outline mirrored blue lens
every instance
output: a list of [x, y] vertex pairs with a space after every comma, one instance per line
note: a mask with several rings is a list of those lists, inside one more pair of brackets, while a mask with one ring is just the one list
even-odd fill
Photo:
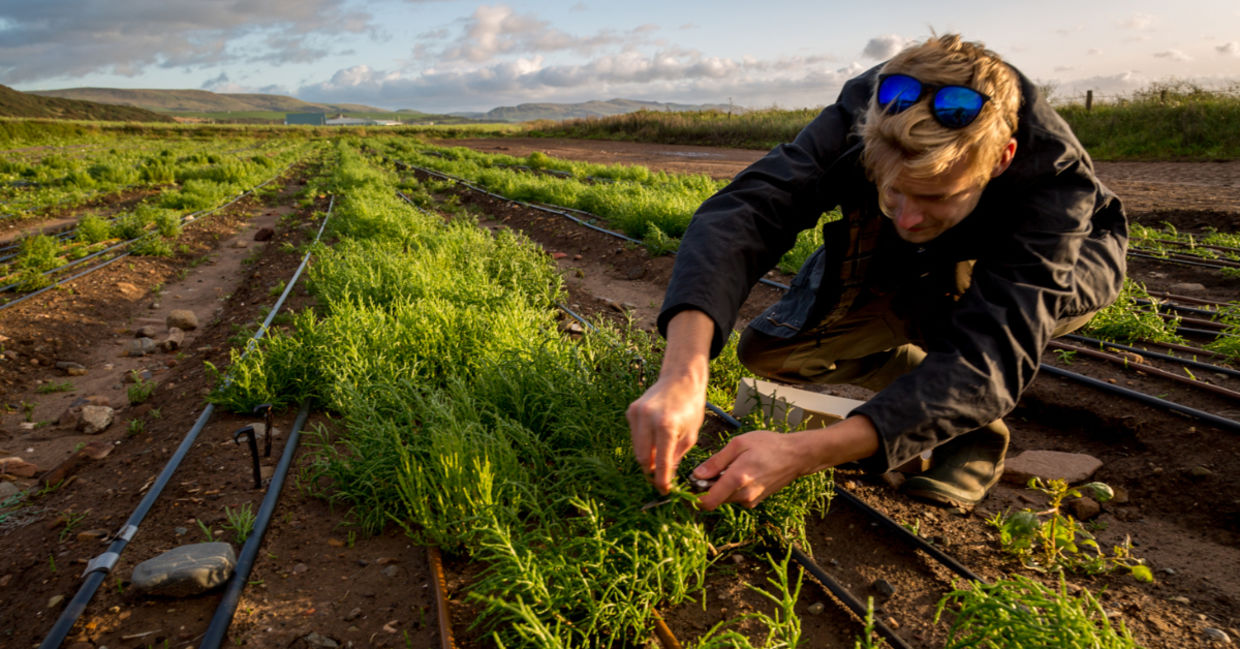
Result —
[[896, 74], [885, 77], [880, 83], [877, 96], [878, 103], [892, 113], [902, 112], [917, 102], [922, 93], [922, 84], [915, 78], [905, 75]]
[[950, 128], [963, 128], [976, 119], [985, 101], [984, 96], [972, 89], [960, 86], [948, 86], [940, 89], [935, 93], [933, 100], [933, 110], [936, 117], [941, 124]]

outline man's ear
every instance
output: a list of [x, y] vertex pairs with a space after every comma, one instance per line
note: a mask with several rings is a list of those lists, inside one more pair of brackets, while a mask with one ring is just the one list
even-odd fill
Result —
[[992, 179], [1002, 174], [1010, 165], [1015, 155], [1017, 144], [1015, 138], [1010, 138], [1008, 142], [1005, 144], [1000, 157], [996, 162], [991, 175]]

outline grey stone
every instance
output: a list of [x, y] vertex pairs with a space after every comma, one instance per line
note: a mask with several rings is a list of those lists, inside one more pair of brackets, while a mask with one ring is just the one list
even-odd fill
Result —
[[338, 642], [331, 638], [322, 635], [312, 631], [311, 633], [301, 638], [301, 646], [313, 649], [334, 649], [340, 646]]
[[213, 542], [181, 546], [138, 564], [134, 569], [131, 580], [135, 588], [152, 595], [176, 597], [186, 597], [200, 594], [225, 583], [232, 574], [236, 563], [236, 556], [230, 544], [221, 542]]
[[16, 496], [21, 493], [21, 489], [11, 482], [0, 480], [0, 502], [4, 502]]
[[893, 585], [883, 579], [878, 579], [873, 584], [873, 586], [880, 596], [887, 598], [892, 597], [896, 591]]
[[56, 368], [63, 371], [70, 376], [81, 376], [87, 374], [87, 369], [83, 365], [73, 362], [63, 361], [56, 363]]
[[1213, 643], [1226, 645], [1232, 643], [1230, 636], [1225, 632], [1216, 628], [1208, 627], [1203, 630], [1203, 634], [1208, 641]]
[[395, 578], [399, 573], [399, 568], [394, 565], [390, 565], [382, 570], [382, 574], [390, 578]]
[[1204, 466], [1198, 465], [1189, 469], [1189, 476], [1195, 479], [1204, 479], [1213, 476], [1213, 471]]
[[138, 328], [135, 332], [135, 338], [140, 338], [145, 337], [154, 339], [158, 334], [158, 329], [152, 325], [145, 325]]
[[815, 602], [808, 607], [808, 612], [812, 615], [818, 615], [822, 614], [825, 609], [825, 605], [821, 602]]
[[77, 426], [78, 430], [86, 434], [95, 434], [101, 432], [110, 426], [114, 420], [114, 411], [111, 407], [94, 405], [82, 406], [81, 415], [81, 419]]
[[1031, 477], [1037, 477], [1045, 481], [1060, 479], [1072, 484], [1087, 480], [1102, 466], [1102, 462], [1096, 458], [1085, 454], [1040, 450], [1029, 450], [1007, 460], [1003, 480], [1010, 483], [1025, 484]]
[[129, 341], [126, 350], [128, 356], [143, 356], [152, 353], [157, 349], [157, 345], [153, 339], [146, 337], [142, 337]]
[[1200, 293], [1206, 291], [1206, 287], [1202, 283], [1186, 282], [1172, 284], [1168, 289], [1169, 292], [1181, 294], [1186, 293]]
[[172, 311], [168, 316], [166, 322], [169, 328], [173, 327], [187, 331], [196, 329], [198, 326], [198, 318], [192, 311], [184, 309], [178, 309]]
[[181, 348], [184, 343], [185, 334], [183, 330], [173, 326], [169, 331], [167, 338], [159, 343], [159, 347], [162, 351], [167, 352], [175, 351]]

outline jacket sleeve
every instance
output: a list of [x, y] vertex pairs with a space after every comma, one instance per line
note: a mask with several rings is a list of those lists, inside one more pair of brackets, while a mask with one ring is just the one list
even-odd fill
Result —
[[727, 339], [740, 308], [755, 283], [794, 245], [798, 232], [814, 226], [823, 212], [839, 203], [830, 168], [852, 142], [853, 117], [870, 99], [869, 73], [846, 84], [837, 102], [826, 108], [788, 144], [782, 144], [736, 176], [732, 182], [701, 205], [683, 236], [658, 322], [660, 332], [665, 336], [670, 319], [682, 310], [695, 309], [705, 312], [714, 322], [715, 331], [710, 350], [712, 358], [720, 352]]
[[1126, 228], [1118, 200], [1095, 179], [1089, 158], [1057, 116], [1045, 116], [1053, 128], [1030, 127], [1017, 148], [1026, 147], [1024, 159], [990, 184], [1001, 201], [980, 204], [978, 216], [1015, 225], [1004, 236], [994, 237], [974, 266], [972, 283], [945, 323], [926, 331], [927, 356], [921, 366], [901, 377], [852, 412], [870, 417], [880, 434], [880, 451], [864, 463], [867, 470], [883, 472], [950, 438], [978, 428], [1010, 412], [1039, 369], [1042, 354], [1059, 319], [1088, 313], [1114, 300], [1123, 281]]

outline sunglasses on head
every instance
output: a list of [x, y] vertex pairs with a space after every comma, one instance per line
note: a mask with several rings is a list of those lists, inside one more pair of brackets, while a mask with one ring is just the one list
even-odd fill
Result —
[[913, 77], [902, 74], [880, 75], [877, 93], [878, 104], [892, 114], [900, 113], [917, 103], [928, 93], [932, 93], [931, 112], [936, 120], [945, 127], [955, 129], [964, 128], [975, 120], [985, 103], [990, 99], [987, 95], [966, 86], [956, 85], [939, 85], [925, 84]]

